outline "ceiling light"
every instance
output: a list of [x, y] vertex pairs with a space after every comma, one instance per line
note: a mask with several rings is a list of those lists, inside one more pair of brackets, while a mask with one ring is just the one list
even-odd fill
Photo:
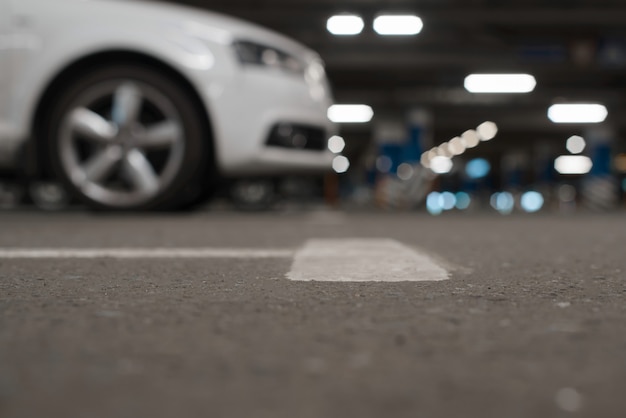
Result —
[[333, 105], [328, 109], [327, 116], [332, 122], [339, 123], [362, 123], [369, 122], [372, 118], [374, 113], [370, 106], [359, 104], [347, 104], [343, 105]]
[[585, 139], [580, 136], [575, 135], [568, 138], [568, 139], [566, 143], [566, 147], [569, 152], [573, 154], [579, 154], [585, 149], [586, 145]]
[[605, 106], [597, 103], [580, 103], [576, 104], [556, 104], [551, 106], [548, 111], [548, 118], [555, 123], [598, 123], [602, 122], [606, 119], [608, 112]]
[[362, 18], [358, 16], [354, 15], [337, 15], [330, 17], [327, 21], [327, 29], [331, 34], [336, 35], [355, 35], [360, 34], [364, 27], [364, 23]]
[[527, 93], [533, 91], [536, 85], [536, 80], [532, 75], [526, 74], [471, 74], [465, 78], [464, 85], [469, 92], [476, 93]]
[[586, 156], [576, 155], [563, 155], [555, 159], [554, 166], [555, 170], [561, 174], [585, 174], [589, 172], [593, 166], [593, 164], [590, 158]]
[[423, 29], [423, 23], [421, 19], [414, 15], [381, 15], [374, 20], [373, 27], [376, 32], [381, 35], [416, 35]]

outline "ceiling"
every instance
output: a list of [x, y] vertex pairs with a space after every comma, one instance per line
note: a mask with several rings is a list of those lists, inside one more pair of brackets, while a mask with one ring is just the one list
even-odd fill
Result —
[[[378, 122], [391, 119], [402, 120], [411, 108], [427, 108], [433, 116], [433, 135], [435, 143], [441, 143], [487, 120], [495, 121], [501, 129], [497, 141], [492, 141], [481, 151], [496, 152], [540, 143], [562, 144], [569, 135], [584, 133], [581, 125], [555, 125], [548, 120], [546, 112], [549, 105], [558, 101], [591, 101], [604, 103], [610, 111], [606, 124], [615, 128], [620, 137], [626, 130], [626, 1], [618, 0], [279, 0], [179, 0], [178, 3], [192, 4], [252, 21], [292, 37], [319, 52], [324, 59], [337, 103], [364, 103], [372, 106], [375, 112], [374, 121], [363, 125], [342, 125], [342, 133], [350, 143], [368, 144]], [[464, 77], [473, 72], [528, 72], [536, 77], [537, 87], [531, 94], [471, 94], [463, 88]], [[372, 31], [371, 22], [379, 12], [412, 12], [423, 18], [424, 27], [419, 35], [405, 37], [382, 37]], [[326, 19], [342, 11], [361, 15], [366, 23], [364, 31], [358, 36], [336, 37], [326, 31]]]

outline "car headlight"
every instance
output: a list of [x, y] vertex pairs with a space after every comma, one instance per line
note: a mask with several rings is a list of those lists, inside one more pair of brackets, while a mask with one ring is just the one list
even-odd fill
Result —
[[237, 41], [234, 44], [237, 55], [241, 63], [247, 65], [254, 65], [270, 67], [282, 69], [291, 72], [302, 74], [304, 73], [304, 65], [301, 61], [287, 53], [276, 48], [248, 41]]

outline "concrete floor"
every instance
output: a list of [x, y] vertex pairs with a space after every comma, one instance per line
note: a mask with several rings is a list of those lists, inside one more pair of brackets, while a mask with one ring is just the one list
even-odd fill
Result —
[[450, 280], [436, 282], [366, 283], [294, 282], [285, 278], [292, 265], [291, 257], [245, 258], [80, 259], [72, 258], [0, 259], [0, 417], [5, 418], [30, 417], [337, 417], [624, 417], [626, 408], [626, 214], [558, 216], [431, 216], [411, 213], [349, 213], [321, 210], [257, 214], [206, 212], [183, 215], [96, 215], [78, 211], [72, 213], [0, 212], [0, 248], [220, 248], [296, 250], [311, 238], [390, 238], [428, 254], [450, 272]]

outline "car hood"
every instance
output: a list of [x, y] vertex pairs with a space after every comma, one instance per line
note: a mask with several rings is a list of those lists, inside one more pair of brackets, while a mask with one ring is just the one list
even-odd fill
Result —
[[232, 42], [238, 40], [247, 40], [257, 42], [282, 49], [298, 56], [318, 56], [315, 52], [302, 44], [274, 31], [244, 20], [199, 8], [190, 6], [144, 0], [90, 0], [101, 7], [117, 9], [117, 11], [135, 16], [139, 19], [148, 19], [159, 20], [170, 24], [183, 25], [189, 30], [199, 35], [218, 39], [222, 42]]

